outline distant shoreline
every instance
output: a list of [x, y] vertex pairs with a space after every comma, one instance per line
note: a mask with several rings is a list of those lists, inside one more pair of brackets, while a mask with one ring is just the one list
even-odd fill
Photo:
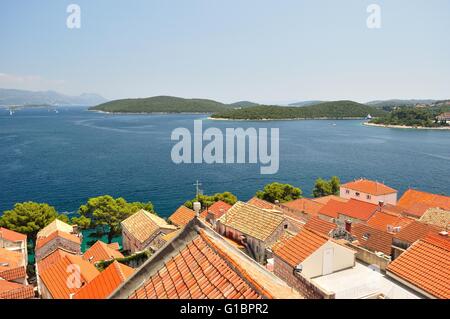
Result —
[[369, 126], [386, 128], [403, 129], [408, 129], [427, 130], [450, 130], [450, 126], [436, 127], [432, 127], [410, 126], [396, 125], [378, 124], [374, 123], [364, 122], [363, 125]]
[[122, 115], [167, 115], [186, 114], [198, 114], [196, 115], [205, 114], [212, 114], [209, 112], [113, 112], [98, 110], [94, 110], [88, 109], [88, 111], [98, 113], [108, 114], [115, 115], [115, 114]]
[[274, 118], [262, 119], [240, 119], [222, 118], [218, 118], [208, 117], [209, 120], [226, 121], [291, 121], [312, 120], [363, 120], [366, 118], [364, 117], [354, 117], [334, 118], [330, 117], [330, 118], [326, 117], [316, 118], [282, 118], [278, 119]]

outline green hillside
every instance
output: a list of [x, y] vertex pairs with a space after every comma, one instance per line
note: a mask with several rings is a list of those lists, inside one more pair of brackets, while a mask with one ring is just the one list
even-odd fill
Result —
[[228, 106], [222, 103], [206, 99], [186, 99], [177, 97], [165, 96], [155, 96], [155, 97], [136, 99], [125, 99], [112, 101], [89, 108], [92, 110], [108, 112], [127, 113], [156, 113], [160, 112], [175, 113], [189, 112], [196, 113], [210, 113], [224, 111]]
[[261, 106], [258, 106], [234, 110], [227, 110], [213, 114], [212, 118], [239, 119], [249, 119], [253, 120], [272, 119], [313, 119], [328, 118], [332, 119], [355, 118], [363, 118], [370, 114], [375, 117], [385, 115], [384, 111], [370, 106], [351, 101], [335, 101], [333, 102], [326, 102], [310, 106], [300, 107]]

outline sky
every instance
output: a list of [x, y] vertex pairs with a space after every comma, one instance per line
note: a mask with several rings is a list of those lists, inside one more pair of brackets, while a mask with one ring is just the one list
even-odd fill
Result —
[[[209, 98], [224, 102], [247, 100], [263, 103], [285, 103], [308, 100], [338, 100], [347, 99], [363, 102], [372, 100], [396, 98], [424, 98], [443, 99], [450, 98], [450, 1], [446, 0], [369, 0], [221, 0], [138, 0], [126, 1], [104, 0], [1, 0], [0, 5], [0, 87], [33, 90], [54, 90], [66, 94], [97, 93], [109, 99], [170, 95], [191, 98]], [[66, 26], [68, 4], [77, 3], [81, 9], [81, 29], [71, 29]], [[368, 15], [367, 7], [371, 4], [378, 4], [380, 9], [380, 28], [367, 28]]]

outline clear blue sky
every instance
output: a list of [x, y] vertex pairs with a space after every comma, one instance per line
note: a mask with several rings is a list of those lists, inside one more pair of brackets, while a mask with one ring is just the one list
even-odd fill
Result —
[[[346, 0], [338, 1], [304, 0], [136, 0], [124, 1], [102, 0], [26, 0], [1, 0], [0, 5], [0, 87], [40, 90], [52, 89], [69, 94], [88, 92], [99, 93], [109, 99], [161, 95], [210, 98], [225, 102], [248, 100], [266, 103], [281, 103], [299, 100], [322, 99], [326, 100], [349, 99], [360, 101], [393, 98], [450, 98], [450, 0], [415, 1], [407, 0], [384, 1]], [[81, 6], [81, 29], [71, 30], [66, 27], [66, 8], [72, 2]], [[367, 6], [374, 2], [381, 6], [381, 29], [367, 29]]]

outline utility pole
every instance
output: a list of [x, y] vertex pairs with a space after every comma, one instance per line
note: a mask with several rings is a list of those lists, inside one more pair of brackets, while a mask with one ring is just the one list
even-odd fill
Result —
[[192, 185], [196, 186], [196, 200], [199, 201], [199, 193], [200, 189], [199, 191], [199, 186], [203, 185], [197, 180], [195, 184]]

